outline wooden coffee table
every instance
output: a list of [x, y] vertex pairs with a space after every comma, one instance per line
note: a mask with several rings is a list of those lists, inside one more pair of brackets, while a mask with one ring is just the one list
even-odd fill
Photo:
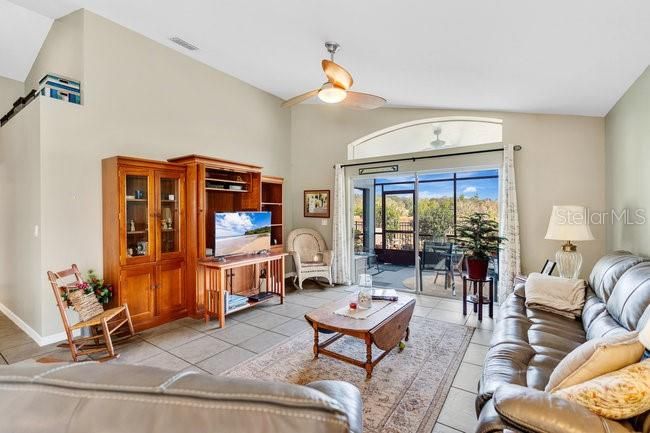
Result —
[[[349, 305], [350, 301], [356, 300], [355, 294], [338, 301], [328, 304], [305, 315], [306, 319], [314, 329], [314, 342], [313, 349], [315, 359], [321, 354], [364, 368], [367, 374], [367, 379], [371, 377], [375, 365], [403, 340], [408, 341], [409, 333], [409, 324], [414, 311], [415, 299], [404, 295], [399, 296], [398, 301], [392, 302], [375, 312], [365, 319], [356, 319], [334, 313], [341, 308]], [[365, 340], [366, 346], [366, 359], [361, 361], [325, 348], [345, 335]], [[331, 333], [335, 334], [323, 342], [319, 342], [319, 332]], [[373, 359], [372, 348], [373, 344], [382, 351]]]

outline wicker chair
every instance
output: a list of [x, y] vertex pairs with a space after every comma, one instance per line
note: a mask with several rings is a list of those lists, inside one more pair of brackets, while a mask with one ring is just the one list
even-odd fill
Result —
[[288, 252], [293, 255], [296, 271], [296, 276], [294, 276], [294, 286], [298, 280], [298, 287], [302, 290], [302, 284], [305, 279], [314, 278], [323, 278], [327, 280], [330, 286], [332, 285], [332, 251], [327, 249], [327, 246], [321, 234], [312, 229], [303, 228], [291, 231], [288, 237]]
[[[127, 304], [104, 311], [100, 304], [98, 309], [92, 302], [83, 301], [74, 308], [95, 308], [94, 314], [88, 314], [90, 311], [77, 311], [83, 319], [79, 322], [71, 325], [67, 316], [68, 300], [82, 296], [78, 291], [77, 284], [83, 282], [82, 276], [77, 267], [74, 263], [70, 268], [57, 272], [48, 271], [47, 275], [53, 290], [58, 308], [63, 322], [68, 342], [58, 346], [63, 347], [69, 347], [73, 360], [77, 362], [79, 357], [99, 353], [107, 353], [99, 361], [103, 361], [119, 357], [114, 348], [114, 344], [126, 340], [135, 334]], [[87, 327], [91, 332], [90, 336], [73, 337], [73, 332]], [[66, 278], [72, 281], [66, 283]], [[98, 304], [96, 298], [93, 303]]]

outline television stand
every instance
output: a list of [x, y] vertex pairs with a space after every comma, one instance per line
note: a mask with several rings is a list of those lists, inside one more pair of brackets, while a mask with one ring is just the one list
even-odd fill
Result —
[[[286, 252], [271, 252], [266, 255], [250, 255], [226, 258], [221, 261], [213, 259], [202, 260], [198, 262], [198, 285], [203, 289], [205, 298], [205, 322], [209, 322], [211, 316], [216, 315], [221, 328], [225, 328], [225, 319], [226, 315], [262, 304], [276, 296], [271, 296], [256, 302], [250, 301], [243, 306], [230, 311], [226, 311], [225, 298], [225, 292], [227, 291], [226, 276], [227, 271], [251, 265], [255, 266], [255, 287], [259, 287], [259, 277], [261, 268], [266, 268], [267, 291], [280, 297], [280, 302], [284, 304], [285, 290], [284, 277]], [[236, 293], [242, 295], [249, 296], [253, 293]]]

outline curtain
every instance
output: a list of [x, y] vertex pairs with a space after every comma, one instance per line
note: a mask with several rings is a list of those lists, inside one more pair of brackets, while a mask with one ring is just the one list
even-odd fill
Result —
[[338, 163], [335, 168], [335, 176], [333, 206], [333, 276], [335, 284], [351, 284], [350, 232], [347, 228], [345, 173], [344, 168]]
[[504, 146], [503, 159], [503, 164], [501, 176], [501, 189], [500, 193], [501, 197], [500, 210], [500, 235], [506, 238], [500, 251], [499, 268], [498, 298], [501, 303], [513, 290], [514, 278], [521, 273], [519, 228], [517, 198], [515, 185], [514, 154], [513, 145], [508, 144]]

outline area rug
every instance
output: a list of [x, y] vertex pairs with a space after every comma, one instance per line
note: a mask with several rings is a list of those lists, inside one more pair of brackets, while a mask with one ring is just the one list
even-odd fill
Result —
[[[430, 433], [438, 416], [473, 333], [472, 328], [424, 318], [414, 317], [411, 323], [411, 336], [403, 352], [393, 351], [376, 365], [371, 379], [367, 380], [364, 369], [322, 355], [314, 360], [312, 350], [313, 332], [306, 331], [222, 373], [226, 376], [305, 384], [318, 380], [343, 380], [353, 384], [361, 390], [364, 406], [364, 433]], [[329, 348], [359, 359], [365, 359], [365, 347], [363, 341], [349, 337], [343, 337]]]

